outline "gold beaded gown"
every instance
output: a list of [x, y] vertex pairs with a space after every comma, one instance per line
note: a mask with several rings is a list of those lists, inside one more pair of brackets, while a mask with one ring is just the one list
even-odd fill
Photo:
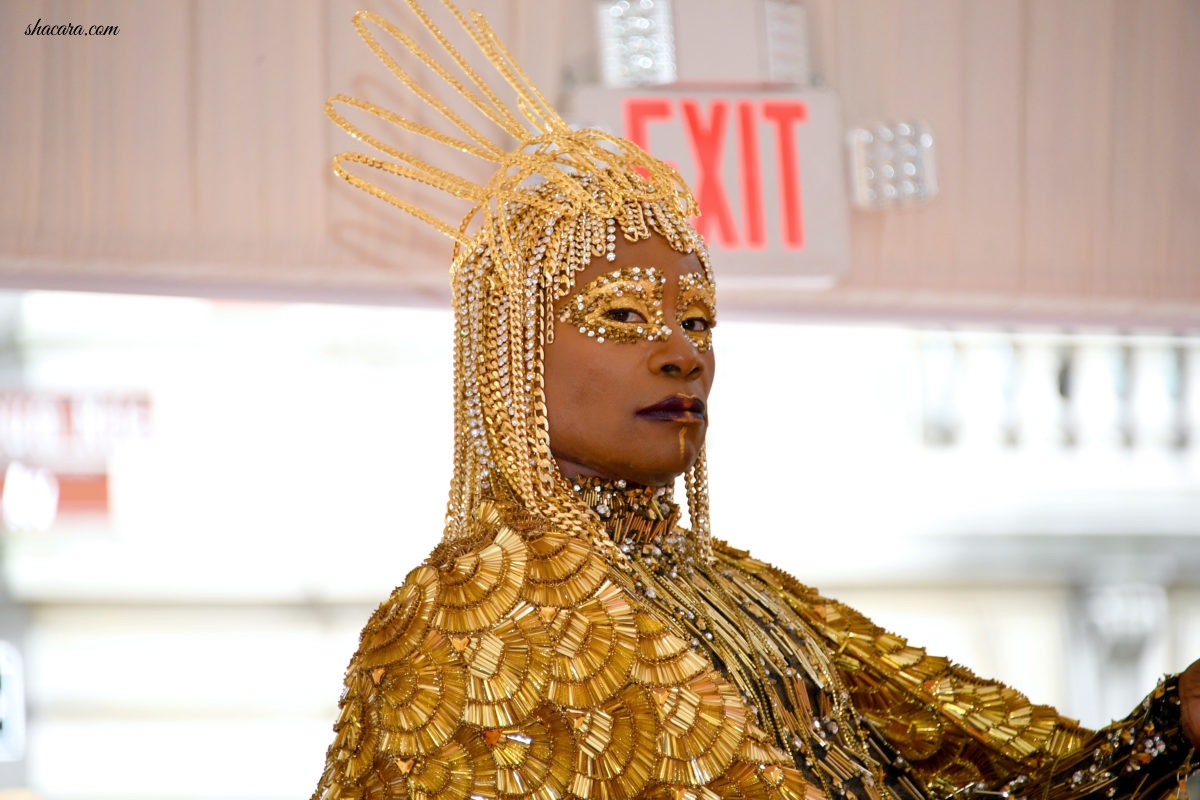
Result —
[[[408, 90], [458, 129], [452, 136], [359, 99], [338, 95], [325, 107], [331, 119], [374, 150], [335, 157], [339, 176], [447, 234], [457, 242], [451, 268], [455, 316], [455, 464], [442, 543], [371, 616], [347, 671], [334, 738], [313, 800], [399, 800], [403, 798], [783, 798], [870, 800], [1001, 794], [1034, 798], [1135, 797], [1153, 800], [1175, 792], [1193, 754], [1180, 733], [1177, 685], [1169, 679], [1128, 719], [1096, 734], [1013, 691], [913, 647], [771, 566], [709, 536], [704, 454], [684, 473], [689, 528], [666, 489], [566, 480], [551, 455], [543, 357], [579, 272], [598, 259], [612, 261], [618, 235], [632, 242], [658, 235], [678, 253], [696, 254], [704, 270], [693, 277], [706, 293], [713, 286], [707, 251], [689, 221], [699, 212], [691, 192], [675, 170], [621, 137], [568, 125], [528, 80], [482, 17], [445, 7], [493, 73], [482, 75], [415, 0], [405, 0], [424, 43], [380, 16], [360, 11], [353, 21], [363, 39]], [[480, 185], [381, 139], [349, 118], [354, 113], [496, 165], [493, 178]], [[457, 227], [354, 170], [410, 179], [473, 204]], [[511, 140], [503, 147], [440, 100], [386, 47], [397, 46]], [[643, 347], [609, 340], [597, 329], [595, 347]]]
[[914, 798], [964, 796], [1159, 798], [1179, 793], [1189, 748], [1179, 731], [1179, 711], [1173, 680], [1161, 684], [1134, 715], [1094, 733], [1005, 687], [909, 645], [766, 563], [718, 541], [711, 561], [700, 556], [692, 533], [677, 525], [678, 510], [663, 490], [586, 481], [575, 484], [627, 559], [618, 561], [499, 498], [480, 505], [471, 536], [439, 547], [372, 615], [348, 670], [333, 742], [314, 800], [432, 797], [725, 798]]

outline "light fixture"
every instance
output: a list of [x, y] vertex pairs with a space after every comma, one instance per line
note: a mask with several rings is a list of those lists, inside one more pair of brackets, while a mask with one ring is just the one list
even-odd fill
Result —
[[599, 40], [604, 84], [615, 87], [670, 83], [675, 81], [677, 76], [674, 38], [669, 0], [618, 0], [614, 2], [598, 2], [597, 7]]
[[808, 86], [811, 82], [811, 73], [805, 7], [797, 0], [766, 0], [763, 8], [764, 14], [767, 78], [772, 83], [794, 86]]
[[853, 129], [847, 134], [848, 160], [850, 172], [850, 195], [852, 203], [861, 208], [879, 208], [923, 203], [935, 196], [938, 189], [934, 152], [934, 138], [928, 126], [919, 122], [901, 122]]

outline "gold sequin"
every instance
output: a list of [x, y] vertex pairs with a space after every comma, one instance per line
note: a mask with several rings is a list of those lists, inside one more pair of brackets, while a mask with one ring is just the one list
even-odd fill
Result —
[[448, 798], [452, 800], [463, 800], [475, 796], [487, 797], [495, 795], [496, 773], [487, 748], [475, 733], [464, 729], [455, 738], [427, 755], [416, 757], [383, 758], [378, 761], [377, 773], [383, 791], [377, 795], [367, 795], [382, 800], [398, 800], [410, 798]]
[[498, 620], [515, 606], [519, 599], [524, 578], [526, 559], [526, 547], [519, 535], [507, 528], [501, 528], [492, 543], [474, 552], [463, 554], [441, 575], [438, 590], [438, 607], [435, 623], [442, 630], [453, 633], [472, 633], [483, 629]]
[[526, 719], [543, 701], [552, 653], [550, 640], [544, 623], [533, 606], [521, 604], [489, 630], [472, 638], [462, 654], [467, 665], [466, 700], [463, 719], [470, 724], [486, 728], [512, 727]]
[[659, 718], [658, 749], [662, 754], [657, 773], [658, 780], [677, 785], [700, 786], [717, 778], [728, 766], [740, 747], [747, 723], [747, 712], [736, 691], [713, 672], [678, 686], [651, 691]]
[[645, 689], [629, 684], [614, 697], [600, 704], [588, 714], [588, 725], [577, 729], [578, 748], [576, 765], [569, 789], [575, 795], [585, 798], [633, 798], [647, 785], [657, 765], [658, 757], [655, 741], [656, 713]]
[[427, 566], [421, 566], [411, 572], [404, 583], [377, 610], [362, 632], [357, 664], [363, 668], [371, 668], [391, 663], [407, 657], [422, 639], [430, 621], [430, 613], [437, 591], [437, 571]]
[[512, 797], [551, 798], [561, 797], [565, 793], [577, 755], [570, 725], [554, 707], [546, 704], [519, 729], [499, 731], [492, 752], [497, 771], [497, 790]]
[[705, 672], [709, 667], [708, 662], [691, 648], [688, 642], [676, 634], [663, 622], [644, 611], [639, 611], [636, 616], [638, 632], [637, 657], [630, 672], [634, 680], [651, 687], [677, 686]]
[[604, 702], [626, 684], [636, 654], [637, 634], [636, 618], [628, 597], [618, 585], [605, 582], [593, 597], [574, 608], [559, 613], [550, 628], [555, 641], [555, 653], [551, 663], [551, 675], [547, 693], [552, 701], [566, 707], [589, 708]]
[[379, 730], [372, 724], [363, 729], [362, 706], [354, 701], [346, 705], [355, 716], [352, 721], [348, 721], [340, 726], [331, 753], [333, 761], [343, 779], [352, 782], [359, 780], [374, 763], [376, 747], [379, 741]]
[[807, 783], [796, 769], [774, 765], [756, 765], [737, 762], [711, 786], [719, 796], [743, 798], [747, 800], [829, 800], [818, 786]]
[[530, 602], [538, 605], [571, 608], [592, 595], [608, 574], [608, 564], [595, 554], [592, 547], [585, 541], [560, 531], [547, 530], [526, 539], [528, 555], [527, 576], [521, 595]]
[[[406, 660], [388, 668], [379, 681], [377, 689], [362, 692], [375, 702], [366, 703], [373, 709], [373, 722], [386, 736], [387, 752], [408, 755], [434, 750], [450, 739], [462, 721], [466, 696], [466, 673], [444, 634], [439, 631], [430, 631], [414, 654]], [[366, 678], [359, 676], [360, 686]]]
[[746, 734], [737, 755], [738, 760], [752, 764], [768, 764], [791, 765], [791, 757], [779, 750], [777, 745], [773, 743], [768, 735], [757, 725], [751, 722], [746, 723]]
[[639, 796], [644, 800], [723, 800], [723, 796], [706, 787], [672, 786], [658, 783]]

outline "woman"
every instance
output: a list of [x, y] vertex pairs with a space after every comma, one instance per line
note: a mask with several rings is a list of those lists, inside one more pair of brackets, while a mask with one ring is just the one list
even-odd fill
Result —
[[[675, 172], [623, 140], [594, 131], [572, 131], [520, 73], [484, 22], [447, 6], [518, 99], [509, 103], [460, 56], [412, 0], [413, 12], [444, 50], [445, 67], [401, 30], [370, 14], [355, 17], [362, 36], [404, 83], [458, 128], [454, 135], [434, 131], [359, 100], [336, 97], [328, 112], [341, 125], [394, 160], [345, 153], [335, 161], [338, 174], [452, 235], [456, 346], [455, 469], [443, 541], [371, 617], [349, 668], [334, 740], [314, 799], [415, 796], [918, 798], [997, 793], [1047, 797], [1162, 797], [1176, 792], [1200, 738], [1200, 667], [1164, 682], [1129, 719], [1094, 734], [1007, 688], [916, 649], [773, 567], [710, 537], [703, 448], [713, 370], [714, 285], [706, 251], [688, 221], [697, 212], [691, 194]], [[480, 186], [381, 141], [342, 116], [343, 105], [498, 165], [492, 181]], [[519, 144], [499, 147], [412, 79], [377, 41], [370, 25], [381, 27]], [[352, 172], [363, 165], [436, 186], [474, 204], [457, 228]], [[687, 528], [670, 490], [681, 474], [687, 490]]]

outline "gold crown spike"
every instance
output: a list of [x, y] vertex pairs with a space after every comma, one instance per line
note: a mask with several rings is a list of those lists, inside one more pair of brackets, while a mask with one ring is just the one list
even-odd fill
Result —
[[[440, 60], [393, 23], [372, 12], [358, 11], [352, 20], [362, 39], [404, 86], [458, 130], [453, 136], [364, 100], [340, 94], [326, 102], [325, 112], [339, 127], [392, 160], [362, 153], [344, 152], [334, 158], [334, 172], [353, 185], [396, 206], [466, 247], [474, 241], [469, 226], [481, 214], [484, 228], [492, 228], [507, 202], [541, 205], [546, 211], [590, 211], [604, 217], [615, 215], [615, 205], [624, 202], [667, 202], [686, 218], [698, 213], [693, 197], [676, 171], [626, 140], [597, 130], [572, 130], [507, 51], [488, 22], [477, 11], [465, 16], [450, 0], [442, 2], [514, 94], [519, 117], [457, 49], [415, 0], [407, 0], [408, 7], [466, 79], [462, 81]], [[339, 106], [352, 107], [424, 139], [498, 165], [487, 184], [478, 183], [421, 159], [364, 131], [340, 112]], [[397, 61], [371, 30], [373, 24], [427, 67], [443, 83], [515, 142], [501, 144], [491, 139], [438, 98]], [[455, 225], [350, 170], [348, 165], [360, 165], [437, 189], [472, 204], [464, 217]], [[553, 193], [530, 193], [530, 183], [537, 178], [552, 184], [563, 197], [556, 200]], [[599, 184], [599, 193], [579, 186], [579, 174], [590, 174]]]

